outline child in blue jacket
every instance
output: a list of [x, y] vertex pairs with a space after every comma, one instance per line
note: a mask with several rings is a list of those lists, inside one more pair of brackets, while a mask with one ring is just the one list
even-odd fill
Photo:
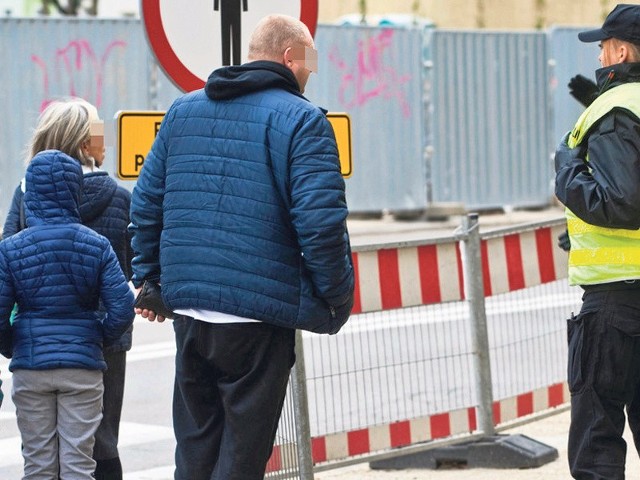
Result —
[[[28, 228], [0, 242], [0, 353], [11, 360], [9, 368], [13, 373], [12, 395], [23, 445], [24, 473], [26, 478], [56, 478], [91, 479], [96, 466], [92, 456], [94, 436], [102, 417], [103, 371], [106, 367], [103, 355], [103, 344], [116, 340], [132, 325], [134, 298], [109, 241], [81, 223], [78, 207], [84, 173], [78, 161], [57, 150], [46, 150], [34, 156], [27, 168], [24, 200], [26, 224]], [[12, 324], [10, 318], [15, 303], [18, 309]], [[100, 301], [105, 306], [106, 316], [99, 309]]]

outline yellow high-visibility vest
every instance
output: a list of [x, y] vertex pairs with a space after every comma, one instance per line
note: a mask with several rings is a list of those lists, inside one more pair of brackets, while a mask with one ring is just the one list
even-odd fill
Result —
[[[569, 256], [569, 282], [573, 285], [592, 285], [627, 280], [640, 279], [640, 230], [633, 230], [597, 227], [583, 221], [567, 208], [565, 212], [571, 245]], [[571, 133], [568, 142], [570, 149], [579, 146], [593, 125], [605, 115], [615, 108], [620, 108], [628, 111], [640, 119], [640, 83], [628, 83], [613, 88], [600, 95], [581, 115]]]

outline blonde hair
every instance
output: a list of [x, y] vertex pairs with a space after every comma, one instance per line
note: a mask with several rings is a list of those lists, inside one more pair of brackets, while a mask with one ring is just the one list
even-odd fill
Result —
[[84, 143], [90, 141], [90, 122], [100, 120], [95, 106], [80, 98], [69, 98], [54, 101], [45, 108], [40, 115], [27, 148], [26, 163], [29, 163], [36, 154], [42, 151], [52, 149], [59, 150], [76, 159], [83, 165], [90, 166], [94, 164], [93, 159], [84, 152], [82, 147]]
[[640, 46], [636, 44], [628, 42], [627, 41], [627, 46], [630, 52], [630, 62], [640, 62]]
[[295, 46], [309, 46], [309, 43], [312, 38], [308, 28], [303, 22], [291, 16], [276, 14], [265, 16], [258, 24], [251, 36], [248, 49], [248, 58], [250, 61], [261, 60], [268, 60], [280, 62], [282, 55], [288, 47]]
[[625, 46], [627, 49], [629, 54], [626, 63], [640, 62], [640, 46], [636, 44], [632, 43], [628, 41], [622, 40], [612, 37], [611, 40], [611, 49], [616, 50], [621, 46]]

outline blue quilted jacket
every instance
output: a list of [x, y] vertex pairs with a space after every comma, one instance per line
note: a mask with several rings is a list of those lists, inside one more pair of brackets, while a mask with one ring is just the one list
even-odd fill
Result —
[[301, 96], [295, 77], [284, 66], [271, 62], [260, 61], [213, 71], [204, 89], [186, 95], [176, 100], [167, 113], [133, 191], [131, 214], [134, 284], [138, 285], [145, 279], [160, 281], [164, 300], [172, 309], [189, 308], [212, 310], [258, 320], [281, 326], [335, 334], [347, 320], [353, 304], [354, 278], [346, 222], [345, 184], [340, 172], [337, 149], [332, 129], [324, 113]]
[[[108, 240], [80, 223], [78, 207], [83, 178], [80, 163], [61, 152], [51, 150], [40, 153], [33, 158], [27, 169], [24, 200], [27, 228], [0, 243], [0, 353], [12, 359], [9, 369], [41, 369], [63, 368], [106, 369], [102, 351], [103, 342], [115, 341], [131, 326], [133, 319], [133, 295]], [[11, 327], [9, 319], [14, 302], [18, 304], [18, 312]], [[99, 311], [100, 299], [104, 305], [106, 316]]]
[[[110, 177], [106, 171], [97, 170], [84, 174], [79, 209], [82, 223], [108, 239], [117, 256], [120, 265], [127, 279], [131, 279], [131, 261], [132, 255], [128, 231], [130, 202], [131, 195], [129, 191], [119, 185]], [[14, 191], [12, 202], [3, 227], [3, 237], [7, 238], [22, 230], [25, 226], [23, 198], [24, 194], [21, 184]], [[132, 343], [132, 326], [119, 338], [112, 343], [105, 345], [105, 352], [127, 351], [131, 349]]]

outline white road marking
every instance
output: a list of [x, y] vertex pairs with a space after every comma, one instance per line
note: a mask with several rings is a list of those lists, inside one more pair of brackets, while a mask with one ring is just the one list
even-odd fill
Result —
[[[120, 436], [119, 447], [123, 448], [130, 446], [166, 440], [174, 439], [173, 428], [155, 425], [126, 422], [121, 422], [120, 427]], [[22, 465], [23, 461], [21, 454], [21, 440], [19, 436], [0, 439], [0, 468], [18, 465]], [[165, 477], [130, 477], [135, 479], [150, 478], [163, 478]], [[165, 478], [171, 478], [170, 476]]]

